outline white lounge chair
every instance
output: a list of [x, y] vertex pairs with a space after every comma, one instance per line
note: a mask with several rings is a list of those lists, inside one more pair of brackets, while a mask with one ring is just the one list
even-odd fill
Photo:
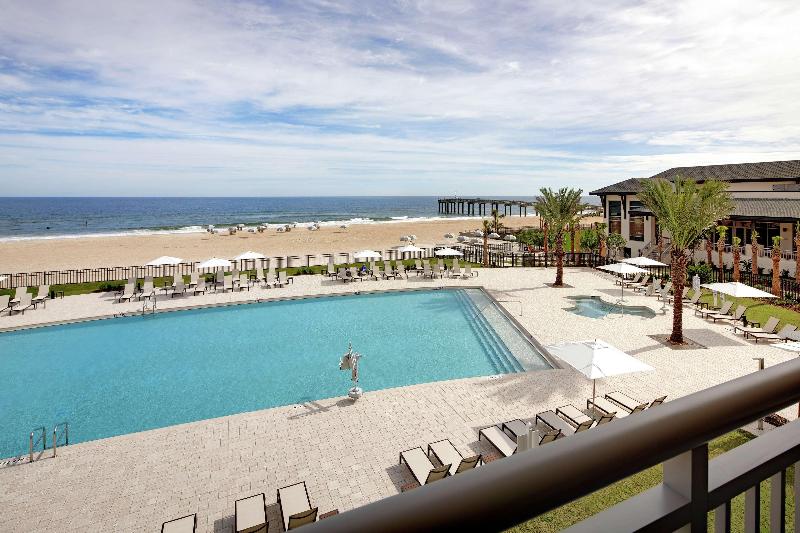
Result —
[[458, 260], [454, 258], [452, 267], [450, 271], [449, 276], [451, 278], [460, 278], [462, 274], [461, 272], [461, 268]]
[[228, 290], [233, 291], [233, 279], [231, 275], [225, 275], [223, 278], [223, 282], [222, 289], [223, 293]]
[[243, 290], [245, 287], [249, 292], [250, 288], [250, 283], [247, 275], [245, 274], [241, 274], [238, 281], [238, 287], [239, 291]]
[[329, 277], [337, 277], [337, 274], [333, 260], [332, 256], [328, 262], [326, 275]]
[[33, 298], [32, 301], [35, 305], [42, 304], [46, 307], [46, 303], [49, 298], [50, 285], [40, 285], [38, 289], [36, 297]]
[[789, 324], [785, 324], [777, 333], [761, 332], [753, 332], [749, 335], [755, 339], [757, 344], [759, 340], [774, 341], [785, 341], [791, 338], [790, 334], [797, 330], [796, 326]]
[[9, 314], [10, 314], [10, 310], [12, 307], [10, 303], [10, 295], [3, 295], [1, 296], [0, 297], [0, 314], [4, 311], [9, 310]]
[[235, 527], [234, 531], [237, 533], [267, 533], [268, 529], [268, 525], [265, 498], [265, 493], [255, 495], [235, 501]]
[[478, 276], [478, 272], [472, 270], [471, 264], [467, 262], [464, 269], [463, 275], [462, 277], [466, 279], [474, 276]]
[[517, 449], [517, 443], [506, 434], [500, 426], [496, 425], [479, 430], [479, 442], [482, 436], [495, 447], [504, 457], [508, 457], [515, 453]]
[[176, 280], [172, 288], [171, 298], [177, 295], [186, 295], [186, 287], [182, 276], [176, 276]]
[[289, 281], [293, 282], [293, 277], [287, 277], [287, 274], [285, 270], [283, 270], [278, 273], [278, 277], [275, 283], [276, 286], [283, 287], [287, 284], [289, 283]]
[[198, 283], [199, 275], [197, 271], [192, 271], [190, 274], [190, 280], [188, 286], [191, 288], [195, 287]]
[[117, 299], [120, 303], [123, 300], [131, 301], [130, 300], [138, 295], [136, 290], [135, 283], [129, 282], [120, 293], [117, 293]]
[[9, 302], [13, 305], [20, 303], [24, 294], [28, 292], [28, 286], [23, 287], [21, 286], [15, 289], [14, 299], [13, 297]]
[[774, 333], [780, 321], [778, 318], [771, 316], [769, 318], [763, 327], [758, 327], [750, 326], [746, 327], [742, 326], [738, 326], [734, 327], [734, 333], [738, 332], [742, 332], [746, 338], [750, 335], [757, 333], [761, 334], [770, 333]]
[[161, 533], [194, 533], [196, 530], [197, 518], [196, 514], [192, 514], [186, 516], [168, 521], [162, 524]]
[[733, 301], [729, 300], [724, 303], [721, 308], [717, 309], [703, 309], [699, 307], [695, 308], [695, 314], [699, 315], [703, 318], [707, 318], [712, 315], [719, 314], [728, 314], [733, 305]]
[[429, 444], [427, 452], [429, 457], [432, 456], [438, 461], [440, 465], [451, 464], [449, 474], [454, 475], [474, 468], [480, 465], [482, 458], [480, 454], [465, 458], [455, 447], [448, 438]]
[[717, 320], [731, 321], [736, 322], [742, 319], [746, 311], [746, 307], [742, 305], [738, 305], [736, 308], [734, 313], [730, 315], [721, 313], [713, 314], [706, 316], [707, 319], [712, 319], [715, 324]]
[[215, 290], [219, 288], [220, 287], [224, 287], [224, 283], [225, 277], [224, 270], [220, 269], [216, 272], [215, 281]]
[[155, 289], [153, 284], [152, 277], [149, 277], [149, 281], [147, 277], [146, 277], [141, 290], [138, 296], [139, 299], [146, 298], [151, 298], [155, 293]]
[[400, 261], [398, 261], [396, 265], [396, 278], [398, 278], [405, 277], [407, 280], [407, 273], [404, 264]]
[[203, 278], [199, 278], [195, 286], [192, 290], [194, 295], [201, 294], [199, 293], [205, 294], [207, 289], [206, 286], [206, 281], [204, 277]]
[[292, 530], [303, 525], [313, 523], [317, 520], [318, 508], [312, 507], [305, 482], [300, 482], [277, 490], [277, 501], [283, 521], [284, 531]]
[[405, 463], [420, 486], [442, 479], [448, 475], [451, 465], [446, 464], [439, 467], [435, 467], [421, 447], [417, 447], [400, 452], [400, 464]]
[[17, 303], [10, 309], [9, 314], [18, 313], [24, 314], [24, 311], [31, 307], [35, 308], [35, 304], [32, 301], [32, 297], [31, 293], [25, 292], [21, 297], [18, 303]]

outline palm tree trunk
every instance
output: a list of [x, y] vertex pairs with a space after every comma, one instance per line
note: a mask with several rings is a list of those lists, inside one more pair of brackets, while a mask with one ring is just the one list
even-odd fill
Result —
[[780, 270], [780, 250], [779, 246], [773, 246], [771, 255], [772, 261], [772, 294], [777, 297], [781, 297]]
[[672, 249], [671, 273], [671, 277], [673, 285], [673, 294], [675, 295], [673, 299], [673, 323], [670, 341], [676, 344], [683, 344], [682, 319], [682, 299], [681, 297], [685, 283], [686, 267], [687, 257], [683, 250], [678, 250]]
[[733, 279], [736, 283], [740, 281], [740, 253], [741, 251], [739, 246], [735, 246], [732, 250], [733, 254]]
[[488, 242], [488, 237], [484, 231], [483, 242], [483, 260], [482, 262], [484, 267], [488, 267], [489, 265], [489, 258], [488, 249], [489, 251]]
[[713, 249], [712, 244], [710, 238], [706, 238], [706, 246], [707, 262], [709, 266], [713, 268], [712, 251]]
[[546, 221], [544, 224], [543, 231], [544, 240], [543, 245], [543, 249], [545, 256], [545, 260], [549, 250], [549, 225]]
[[724, 241], [720, 238], [717, 243], [718, 258], [719, 264], [719, 282], [724, 282], [724, 264], [723, 257], [724, 245]]
[[564, 254], [563, 243], [563, 232], [556, 233], [556, 267], [557, 271], [554, 286], [563, 286], [563, 258]]
[[796, 250], [795, 249], [796, 258], [796, 264], [795, 269], [796, 267], [795, 276], [796, 282], [800, 283], [800, 231], [798, 231], [795, 237], [795, 244]]
[[571, 226], [570, 227], [570, 232], [571, 244], [570, 249], [571, 247], [571, 253], [574, 257], [576, 247], [575, 246], [575, 241], [576, 233], [574, 225], [573, 225]]

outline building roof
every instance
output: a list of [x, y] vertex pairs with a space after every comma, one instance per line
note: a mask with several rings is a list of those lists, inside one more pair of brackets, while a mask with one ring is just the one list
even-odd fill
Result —
[[[645, 179], [665, 178], [671, 180], [677, 175], [693, 179], [699, 182], [711, 179], [729, 182], [758, 181], [788, 179], [800, 179], [800, 160], [781, 161], [686, 167], [675, 167], [656, 174]], [[630, 194], [639, 192], [641, 178], [631, 178], [602, 188], [592, 192], [591, 195], [622, 194]]]
[[734, 198], [733, 200], [735, 207], [731, 215], [736, 218], [760, 218], [783, 219], [791, 219], [795, 220], [800, 219], [800, 199], [787, 199], [783, 198], [779, 199], [767, 198]]

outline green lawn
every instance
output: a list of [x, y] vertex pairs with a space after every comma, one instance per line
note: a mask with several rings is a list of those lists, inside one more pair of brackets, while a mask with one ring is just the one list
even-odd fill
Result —
[[[662, 466], [658, 465], [629, 477], [585, 497], [570, 503], [508, 530], [512, 533], [546, 533], [559, 531], [627, 499], [656, 485], [662, 481]], [[716, 439], [709, 444], [709, 457], [713, 458], [754, 438], [749, 434], [739, 430]], [[793, 490], [794, 471], [792, 467], [787, 471], [786, 482], [786, 511], [787, 531], [793, 530], [794, 501]], [[743, 531], [744, 496], [740, 495], [731, 502], [731, 531]], [[761, 484], [761, 531], [769, 531], [769, 480]], [[709, 516], [709, 531], [713, 531], [713, 511]]]
[[[734, 301], [733, 310], [738, 305], [743, 305], [747, 307], [745, 315], [749, 322], [758, 322], [763, 326], [771, 315], [781, 320], [778, 329], [787, 324], [791, 324], [800, 328], [800, 313], [796, 312], [792, 310], [769, 303], [768, 300], [764, 300], [748, 298], [734, 298], [726, 295], [726, 301]], [[713, 299], [712, 293], [702, 295], [699, 301], [712, 303]], [[718, 302], [720, 301], [718, 296]]]

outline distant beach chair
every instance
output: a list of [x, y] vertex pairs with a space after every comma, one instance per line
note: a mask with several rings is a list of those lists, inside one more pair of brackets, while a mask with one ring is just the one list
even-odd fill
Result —
[[348, 275], [347, 268], [344, 267], [340, 267], [337, 274], [336, 279], [345, 283], [351, 280], [349, 276]]
[[182, 276], [177, 276], [174, 284], [172, 290], [171, 298], [179, 294], [184, 295], [186, 294], [186, 288], [185, 283]]
[[470, 278], [474, 276], [478, 276], [478, 272], [472, 270], [471, 264], [467, 262], [464, 269], [462, 277], [466, 279]]
[[46, 303], [49, 298], [50, 285], [40, 285], [37, 290], [37, 294], [32, 300], [33, 304], [37, 306], [42, 303], [46, 308]]
[[287, 276], [286, 270], [281, 270], [283, 271], [279, 271], [277, 279], [274, 284], [279, 287], [283, 287], [290, 282], [294, 283], [293, 282], [293, 277]]
[[313, 523], [317, 520], [318, 508], [312, 507], [305, 482], [300, 482], [289, 486], [277, 489], [277, 503], [280, 509], [281, 514], [285, 531], [292, 530], [303, 525]]
[[239, 291], [242, 291], [245, 287], [249, 292], [250, 288], [250, 282], [247, 275], [245, 274], [240, 274], [240, 276], [238, 282], [238, 287]]
[[774, 341], [787, 341], [791, 339], [791, 334], [797, 330], [796, 326], [790, 324], [785, 324], [777, 333], [757, 332], [753, 332], [749, 335], [755, 339], [757, 344], [759, 340]]
[[10, 295], [3, 295], [1, 296], [0, 297], [0, 314], [4, 311], [9, 310], [9, 312], [12, 307], [10, 303]]
[[349, 276], [351, 281], [360, 280], [358, 281], [363, 281], [363, 279], [360, 275], [357, 268], [355, 267], [350, 267], [348, 270], [350, 276]]
[[423, 272], [423, 264], [421, 260], [419, 259], [415, 259], [414, 262], [415, 266], [414, 269], [417, 273], [418, 275]]
[[640, 291], [644, 291], [647, 287], [650, 279], [650, 275], [648, 274], [649, 275], [645, 275], [643, 279], [637, 284], [632, 285], [634, 292]]
[[672, 282], [668, 282], [659, 292], [656, 299], [661, 300], [666, 299], [670, 292], [672, 288]]
[[26, 286], [24, 287], [17, 287], [15, 290], [14, 298], [10, 300], [11, 304], [14, 305], [19, 304], [24, 294], [28, 292], [28, 287]]
[[266, 282], [268, 285], [272, 285], [276, 283], [278, 279], [277, 275], [276, 275], [274, 263], [270, 260], [267, 274], [266, 278]]
[[142, 287], [141, 291], [138, 295], [139, 299], [146, 298], [151, 298], [155, 293], [155, 289], [153, 283], [152, 276], [146, 277]]
[[224, 280], [225, 276], [223, 268], [216, 271], [214, 286], [215, 290], [224, 285]]
[[31, 293], [25, 292], [21, 297], [18, 303], [14, 305], [12, 309], [10, 309], [9, 314], [18, 313], [24, 314], [24, 311], [31, 307], [35, 308], [35, 304], [32, 301], [32, 297]]
[[450, 271], [449, 276], [451, 278], [460, 278], [462, 274], [460, 265], [458, 260], [454, 258], [453, 263], [453, 265]]
[[193, 293], [194, 295], [201, 294], [199, 293], [205, 294], [207, 289], [206, 286], [206, 281], [204, 277], [203, 278], [199, 278], [196, 284], [193, 289]]
[[330, 257], [328, 262], [326, 274], [329, 277], [337, 277], [337, 274], [333, 260], [333, 257]]
[[161, 533], [194, 533], [196, 530], [197, 519], [196, 514], [192, 514], [186, 516], [168, 521], [162, 524]]
[[118, 302], [125, 300], [129, 301], [133, 298], [137, 296], [137, 290], [136, 292], [135, 282], [130, 282], [125, 285], [124, 289], [117, 294], [117, 298]]
[[396, 265], [396, 278], [398, 278], [405, 277], [407, 280], [407, 272], [406, 272], [404, 264], [400, 261], [398, 261]]
[[234, 531], [237, 533], [267, 533], [268, 529], [267, 513], [264, 493], [260, 493], [252, 496], [235, 501], [235, 527]]
[[427, 452], [428, 456], [433, 456], [440, 465], [451, 464], [449, 474], [452, 475], [473, 469], [480, 465], [482, 458], [480, 454], [465, 458], [455, 447], [449, 439], [445, 439], [429, 444]]
[[429, 278], [433, 279], [434, 275], [433, 271], [430, 266], [429, 262], [425, 262], [424, 264], [423, 262], [423, 268], [422, 272], [423, 278]]
[[637, 274], [633, 279], [628, 281], [623, 278], [621, 280], [621, 284], [626, 287], [633, 287], [638, 285], [642, 283], [642, 274]]
[[233, 286], [233, 279], [231, 275], [224, 275], [222, 289], [223, 293], [228, 290], [233, 291], [234, 287]]
[[[686, 300], [688, 295], [689, 287], [684, 287], [682, 291], [681, 300]], [[668, 304], [672, 304], [675, 299], [675, 295], [674, 295], [667, 297], [667, 302]]]
[[435, 467], [421, 447], [417, 447], [400, 452], [400, 464], [406, 464], [415, 479], [421, 486], [442, 479], [448, 475], [451, 465], [446, 464], [439, 467]]
[[198, 283], [199, 275], [197, 271], [192, 271], [190, 274], [190, 280], [188, 286], [191, 288], [195, 287]]

